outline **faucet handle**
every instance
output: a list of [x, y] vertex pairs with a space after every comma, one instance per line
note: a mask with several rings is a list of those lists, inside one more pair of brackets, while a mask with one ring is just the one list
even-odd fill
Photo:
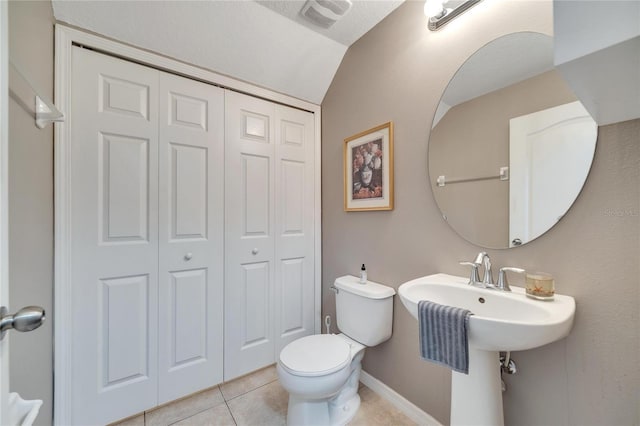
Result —
[[507, 271], [519, 273], [524, 273], [525, 271], [524, 269], [515, 267], [502, 267], [499, 271], [498, 280], [495, 286], [498, 289], [504, 291], [511, 291], [510, 287], [508, 282], [506, 273]]
[[471, 266], [471, 272], [469, 282], [468, 284], [473, 285], [475, 285], [480, 282], [480, 279], [478, 270], [479, 266], [482, 266], [478, 263], [474, 262], [463, 261], [458, 262], [460, 265]]

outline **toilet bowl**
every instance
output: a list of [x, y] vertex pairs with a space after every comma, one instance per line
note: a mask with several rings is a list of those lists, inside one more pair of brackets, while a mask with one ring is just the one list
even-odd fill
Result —
[[391, 337], [394, 289], [386, 286], [369, 281], [365, 284], [360, 283], [358, 278], [353, 276], [343, 276], [335, 280], [337, 325], [343, 334], [326, 334], [306, 336], [292, 342], [283, 348], [280, 354], [277, 366], [278, 377], [283, 388], [289, 392], [289, 399], [287, 425], [344, 425], [354, 417], [360, 405], [358, 390], [361, 364], [366, 348], [378, 345]]
[[289, 344], [282, 350], [277, 366], [278, 375], [281, 385], [290, 393], [287, 420], [288, 425], [344, 425], [354, 417], [360, 405], [360, 399], [357, 393], [361, 368], [361, 361], [364, 355], [365, 346], [341, 334], [337, 335], [324, 334], [304, 337]]

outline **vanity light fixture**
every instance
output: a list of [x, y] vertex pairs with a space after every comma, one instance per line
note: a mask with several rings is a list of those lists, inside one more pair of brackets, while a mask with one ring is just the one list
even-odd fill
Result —
[[[428, 19], [428, 27], [432, 32], [437, 30], [478, 3], [483, 0], [468, 0], [461, 2], [453, 0], [425, 0], [424, 12]], [[458, 5], [452, 8], [446, 8], [444, 3], [459, 3]]]

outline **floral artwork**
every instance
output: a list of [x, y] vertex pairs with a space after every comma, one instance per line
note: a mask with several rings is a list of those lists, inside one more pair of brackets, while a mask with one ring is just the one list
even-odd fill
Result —
[[349, 211], [366, 210], [391, 210], [393, 206], [393, 181], [392, 172], [393, 126], [390, 122], [346, 139], [344, 149], [345, 185], [345, 210]]
[[383, 152], [381, 148], [382, 143], [382, 139], [378, 139], [352, 148], [353, 165], [352, 170], [353, 180], [352, 199], [379, 198], [383, 197], [382, 168], [382, 164]]

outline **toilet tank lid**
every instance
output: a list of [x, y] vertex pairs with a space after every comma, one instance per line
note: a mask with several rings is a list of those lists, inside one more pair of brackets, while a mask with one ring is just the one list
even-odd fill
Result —
[[356, 276], [346, 275], [336, 279], [334, 284], [337, 289], [361, 296], [372, 299], [382, 299], [391, 297], [395, 294], [395, 290], [392, 288], [375, 282], [369, 281], [365, 284], [361, 284]]

